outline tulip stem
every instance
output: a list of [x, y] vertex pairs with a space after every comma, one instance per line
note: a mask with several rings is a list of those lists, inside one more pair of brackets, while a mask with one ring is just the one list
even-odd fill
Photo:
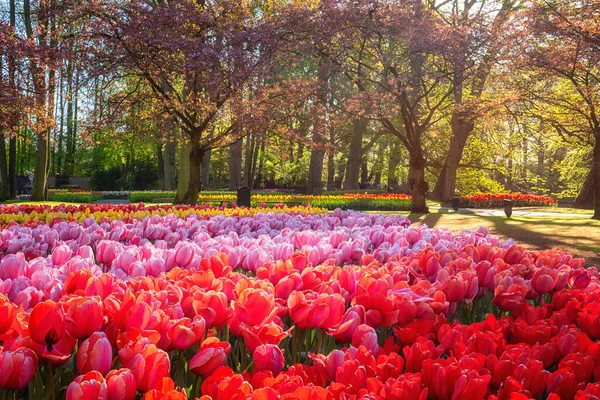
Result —
[[318, 338], [317, 350], [317, 354], [322, 354], [321, 348], [322, 350], [323, 341], [325, 333], [325, 330], [323, 329], [318, 329], [316, 330]]
[[50, 399], [55, 400], [54, 385], [54, 379], [52, 366], [48, 361], [47, 368], [47, 374], [48, 384], [47, 399]]

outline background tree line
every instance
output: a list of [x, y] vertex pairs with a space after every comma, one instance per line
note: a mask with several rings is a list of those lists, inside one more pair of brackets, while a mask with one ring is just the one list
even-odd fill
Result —
[[70, 0], [0, 0], [0, 198], [13, 198], [15, 176], [35, 170], [33, 199], [46, 198], [48, 176], [90, 176], [95, 189], [152, 189], [177, 190], [177, 202], [193, 203], [202, 187], [235, 189], [242, 184], [258, 188], [292, 187], [317, 194], [326, 189], [355, 190], [375, 185], [413, 193], [413, 211], [426, 211], [425, 197], [446, 201], [454, 195], [475, 192], [523, 191], [572, 198], [581, 206], [594, 206], [600, 219], [600, 131], [599, 102], [600, 6], [597, 1], [539, 0], [415, 0], [404, 2], [385, 0], [258, 1], [196, 0], [101, 0], [93, 2]]

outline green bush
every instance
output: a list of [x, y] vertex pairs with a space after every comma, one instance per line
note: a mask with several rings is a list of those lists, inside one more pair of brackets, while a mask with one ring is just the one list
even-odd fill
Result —
[[51, 201], [61, 202], [86, 203], [93, 203], [102, 199], [102, 195], [101, 194], [86, 192], [55, 193], [50, 192], [48, 195], [48, 200]]

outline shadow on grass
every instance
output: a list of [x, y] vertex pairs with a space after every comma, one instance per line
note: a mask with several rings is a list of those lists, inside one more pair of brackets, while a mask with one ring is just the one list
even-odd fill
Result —
[[426, 225], [430, 228], [434, 228], [437, 224], [442, 216], [442, 215], [450, 213], [446, 210], [438, 210], [438, 212], [425, 214], [421, 213], [411, 213], [407, 216], [412, 223], [418, 222]]

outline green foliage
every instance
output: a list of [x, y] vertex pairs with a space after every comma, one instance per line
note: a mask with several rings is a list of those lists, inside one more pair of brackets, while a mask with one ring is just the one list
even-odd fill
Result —
[[468, 168], [460, 168], [457, 173], [456, 190], [458, 195], [468, 195], [478, 193], [501, 193], [506, 191], [505, 187], [502, 184], [495, 180], [490, 178], [486, 171], [480, 169]]
[[138, 161], [135, 165], [134, 170], [129, 189], [134, 190], [147, 190], [153, 188], [157, 185], [158, 179], [158, 172], [156, 162], [150, 159], [143, 159], [145, 160]]
[[93, 190], [102, 191], [117, 191], [123, 189], [122, 175], [122, 171], [120, 167], [115, 166], [105, 170], [103, 169], [99, 169], [93, 172], [90, 180], [90, 184]]

